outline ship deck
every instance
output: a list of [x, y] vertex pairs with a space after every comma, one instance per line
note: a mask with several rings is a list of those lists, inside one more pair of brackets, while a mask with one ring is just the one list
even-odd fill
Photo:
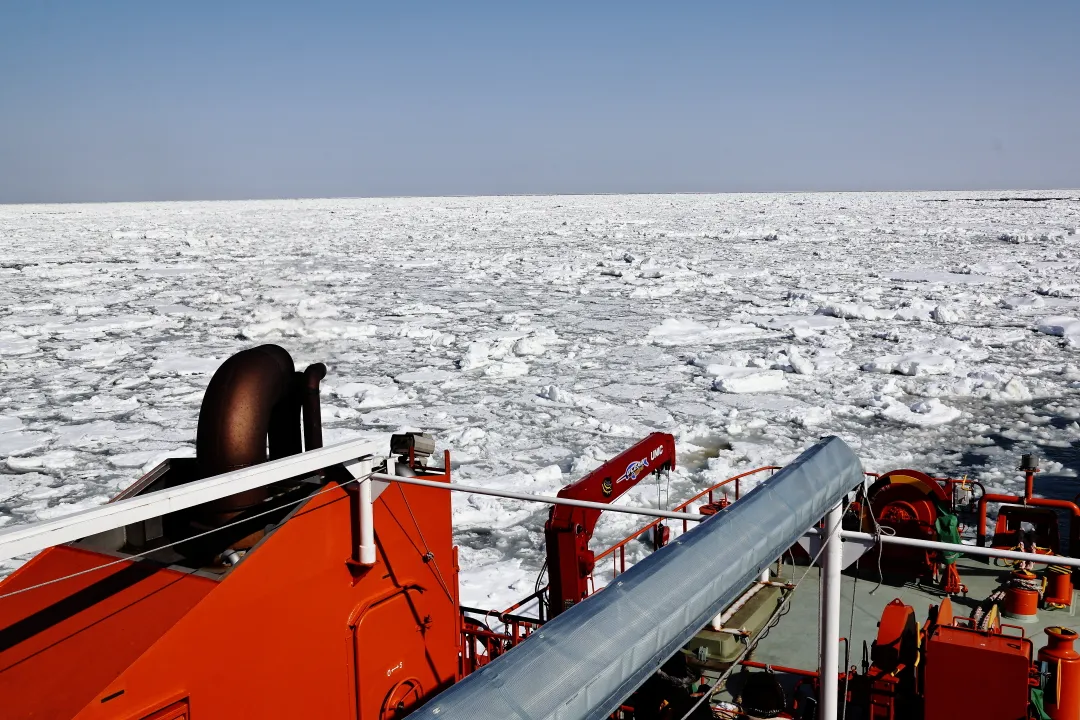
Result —
[[[842, 576], [840, 636], [850, 639], [850, 655], [845, 666], [856, 666], [862, 671], [863, 647], [869, 648], [877, 634], [877, 625], [886, 604], [897, 598], [914, 608], [917, 621], [925, 623], [930, 605], [940, 604], [943, 594], [934, 587], [911, 582], [900, 584], [885, 579], [879, 586], [876, 571], [857, 573], [852, 568]], [[761, 639], [748, 658], [762, 663], [814, 671], [818, 663], [819, 591], [821, 579], [819, 568], [784, 563], [776, 580], [793, 583], [807, 573], [790, 599], [789, 609], [782, 614], [777, 625]], [[969, 589], [967, 596], [952, 596], [953, 610], [955, 616], [970, 616], [981, 602], [996, 590], [1012, 568], [998, 566], [973, 558], [961, 557], [957, 564], [962, 581]], [[1061, 610], [1039, 609], [1036, 622], [1024, 623], [1002, 616], [1002, 623], [1021, 626], [1025, 635], [1033, 640], [1035, 653], [1045, 644], [1045, 627], [1062, 626], [1080, 629], [1080, 618], [1076, 614], [1078, 592], [1074, 590], [1072, 608]], [[717, 694], [718, 700], [731, 700], [741, 685], [739, 669], [728, 679], [728, 687]], [[777, 671], [778, 678], [788, 691], [793, 691], [799, 676]], [[843, 663], [845, 650], [842, 644], [839, 654]]]

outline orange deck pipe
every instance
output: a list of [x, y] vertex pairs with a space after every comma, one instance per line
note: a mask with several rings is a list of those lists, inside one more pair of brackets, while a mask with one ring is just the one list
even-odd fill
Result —
[[1075, 555], [1078, 550], [1077, 545], [1080, 540], [1080, 534], [1078, 534], [1078, 521], [1080, 521], [1080, 507], [1075, 502], [1048, 498], [1022, 497], [1012, 495], [986, 494], [979, 500], [978, 507], [979, 522], [978, 526], [977, 545], [985, 546], [987, 515], [987, 503], [992, 502], [1053, 508], [1067, 510], [1071, 513], [1070, 524], [1070, 553]]

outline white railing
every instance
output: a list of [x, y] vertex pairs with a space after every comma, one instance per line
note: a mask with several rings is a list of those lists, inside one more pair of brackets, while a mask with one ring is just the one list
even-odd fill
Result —
[[644, 516], [692, 521], [703, 521], [710, 516], [683, 512], [669, 511], [651, 508], [620, 505], [550, 496], [515, 492], [455, 484], [449, 485], [443, 482], [428, 481], [417, 478], [374, 473], [370, 476], [375, 481], [392, 482], [497, 497], [556, 505], [561, 505]]
[[[379, 456], [380, 444], [369, 440], [353, 440], [204, 479], [114, 502], [52, 520], [14, 527], [0, 532], [0, 560], [31, 553], [145, 520], [192, 507], [287, 479], [305, 475], [342, 463], [363, 489], [365, 480], [402, 483], [527, 501], [571, 506], [665, 518], [700, 521], [708, 517], [694, 514], [496, 490], [372, 472], [372, 462], [360, 464], [353, 461]], [[369, 502], [362, 502], [360, 522], [367, 529], [371, 527]], [[370, 550], [374, 550], [374, 543], [366, 543]]]
[[192, 507], [284, 480], [309, 474], [334, 465], [377, 454], [381, 443], [363, 439], [349, 441], [200, 480], [118, 501], [55, 519], [11, 528], [0, 532], [0, 560], [31, 553], [145, 520]]
[[[883, 534], [878, 535], [857, 531], [839, 530], [839, 536], [846, 542], [851, 542], [870, 547], [879, 541], [887, 545], [897, 545], [964, 554], [1012, 560], [1027, 561], [1044, 564], [1080, 567], [1080, 558], [1057, 555], [1049, 555], [1021, 552], [996, 548], [962, 544], [956, 544]], [[821, 530], [814, 528], [805, 533], [808, 535], [821, 536]]]

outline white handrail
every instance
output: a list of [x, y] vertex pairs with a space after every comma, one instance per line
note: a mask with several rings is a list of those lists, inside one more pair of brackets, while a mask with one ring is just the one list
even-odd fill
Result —
[[[380, 445], [375, 441], [360, 439], [345, 442], [205, 479], [111, 503], [56, 519], [0, 530], [0, 560], [18, 556], [222, 498], [363, 457], [379, 455]], [[370, 479], [535, 502], [564, 505], [662, 518], [702, 521], [710, 516], [639, 507], [617, 505], [423, 480], [418, 478], [372, 473]], [[839, 535], [845, 540], [870, 544], [874, 541], [1007, 559], [1080, 567], [1080, 558], [1026, 553], [967, 545], [842, 530]], [[810, 529], [806, 535], [818, 535], [818, 529]]]
[[551, 496], [522, 493], [434, 481], [424, 480], [419, 478], [391, 475], [380, 473], [373, 473], [369, 476], [372, 480], [404, 484], [518, 500], [555, 505], [562, 505], [594, 509], [602, 511], [641, 515], [651, 517], [699, 522], [707, 519], [711, 516], [682, 512], [669, 511], [643, 507], [619, 505]]
[[368, 439], [358, 439], [341, 443], [162, 490], [121, 500], [55, 519], [16, 527], [0, 531], [0, 560], [38, 551], [53, 546], [216, 500], [284, 480], [313, 473], [325, 468], [359, 458], [378, 454], [382, 444]]
[[[703, 522], [711, 516], [639, 507], [616, 505], [557, 497], [514, 492], [405, 477], [376, 473], [372, 473], [371, 480], [406, 484], [512, 499], [558, 505], [564, 505], [662, 518]], [[968, 545], [947, 543], [882, 534], [876, 536], [869, 533], [841, 530], [840, 535], [843, 540], [872, 545], [878, 540], [884, 543], [955, 552], [963, 554], [987, 556], [1013, 560], [1026, 560], [1040, 563], [1080, 567], [1080, 558], [1054, 555], [1044, 555]], [[818, 528], [811, 528], [805, 535], [820, 535]]]
[[[1046, 555], [998, 549], [998, 548], [939, 542], [884, 534], [877, 535], [863, 532], [840, 530], [840, 536], [845, 541], [852, 541], [871, 546], [877, 541], [889, 544], [930, 549], [969, 555], [975, 555], [1013, 560], [1028, 561], [1045, 564], [1080, 567], [1080, 558], [1055, 555]], [[821, 530], [814, 528], [805, 533], [809, 535], [822, 535]]]

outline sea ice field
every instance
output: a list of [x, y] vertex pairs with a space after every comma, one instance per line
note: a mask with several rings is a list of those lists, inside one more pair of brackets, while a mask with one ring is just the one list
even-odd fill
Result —
[[[218, 364], [235, 351], [263, 343], [282, 344], [301, 366], [321, 360], [330, 367], [323, 391], [326, 442], [409, 429], [430, 431], [452, 453], [455, 478], [464, 483], [549, 495], [654, 430], [674, 433], [679, 451], [677, 470], [658, 484], [649, 478], [619, 502], [667, 508], [735, 472], [788, 461], [823, 435], [839, 435], [855, 449], [870, 472], [906, 467], [978, 479], [990, 492], [1022, 489], [1017, 463], [1022, 451], [1043, 457], [1037, 492], [1072, 499], [1080, 487], [1080, 190], [1046, 192], [514, 197], [0, 206], [0, 528], [98, 506], [167, 456], [192, 456], [201, 394]], [[462, 602], [498, 609], [531, 592], [543, 561], [544, 506], [456, 493], [453, 516], [462, 567]], [[605, 513], [592, 544], [597, 551], [643, 524], [639, 517]], [[0, 564], [0, 576], [17, 567], [24, 558]]]

